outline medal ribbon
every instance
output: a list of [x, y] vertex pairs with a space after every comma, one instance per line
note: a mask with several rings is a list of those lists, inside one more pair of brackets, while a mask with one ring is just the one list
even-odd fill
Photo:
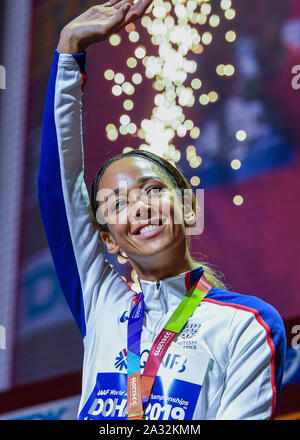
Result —
[[135, 305], [130, 315], [128, 323], [128, 335], [127, 358], [128, 371], [127, 372], [127, 408], [129, 420], [142, 420], [146, 408], [150, 398], [154, 382], [161, 362], [170, 344], [178, 335], [192, 314], [212, 287], [203, 274], [188, 291], [160, 333], [155, 340], [149, 354], [147, 362], [145, 366], [143, 376], [140, 373], [140, 345], [144, 313], [144, 300], [142, 291], [134, 299]]

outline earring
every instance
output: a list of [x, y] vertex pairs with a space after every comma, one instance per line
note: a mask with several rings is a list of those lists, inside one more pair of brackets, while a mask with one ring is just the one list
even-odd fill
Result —
[[193, 211], [191, 212], [184, 217], [185, 223], [188, 225], [190, 225], [194, 223], [195, 215], [195, 214]]
[[126, 253], [120, 248], [120, 254], [122, 258], [127, 259], [128, 259], [128, 257]]
[[117, 257], [119, 263], [122, 264], [126, 264], [128, 261], [129, 260], [128, 257], [125, 252], [120, 249], [120, 250]]

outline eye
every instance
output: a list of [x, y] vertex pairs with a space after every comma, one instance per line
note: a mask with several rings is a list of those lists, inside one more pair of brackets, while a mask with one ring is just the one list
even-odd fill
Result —
[[155, 186], [152, 186], [146, 190], [146, 193], [151, 195], [152, 191], [153, 190], [154, 190], [153, 193], [154, 195], [158, 193], [159, 192], [161, 192], [163, 188], [162, 187], [158, 185], [153, 185]]
[[114, 211], [119, 209], [123, 207], [127, 204], [127, 199], [121, 199], [117, 201], [113, 204], [112, 209]]

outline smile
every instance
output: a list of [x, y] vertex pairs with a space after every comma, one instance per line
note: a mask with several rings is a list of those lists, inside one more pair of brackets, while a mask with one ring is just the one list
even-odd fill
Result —
[[143, 238], [143, 239], [152, 237], [159, 233], [163, 228], [164, 228], [165, 224], [159, 225], [154, 225], [150, 224], [139, 229], [138, 233], [136, 234], [139, 238]]

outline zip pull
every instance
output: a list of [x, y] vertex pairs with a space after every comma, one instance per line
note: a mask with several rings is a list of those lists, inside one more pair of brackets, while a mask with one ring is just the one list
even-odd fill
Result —
[[159, 295], [160, 286], [160, 282], [158, 281], [157, 280], [154, 292], [153, 299], [158, 299]]

